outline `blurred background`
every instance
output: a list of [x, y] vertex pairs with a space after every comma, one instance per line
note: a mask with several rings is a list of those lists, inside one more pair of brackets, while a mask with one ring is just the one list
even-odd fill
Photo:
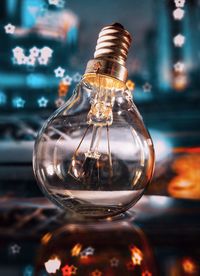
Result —
[[[200, 2], [196, 0], [123, 0], [98, 1], [84, 0], [1, 0], [0, 7], [0, 197], [1, 219], [0, 234], [8, 239], [5, 247], [7, 255], [2, 254], [2, 275], [33, 275], [32, 256], [25, 255], [17, 259], [15, 254], [8, 255], [14, 243], [22, 250], [22, 241], [10, 241], [11, 237], [15, 239], [17, 228], [23, 235], [27, 217], [33, 228], [35, 218], [40, 223], [40, 215], [47, 218], [46, 229], [49, 222], [48, 215], [43, 214], [48, 211], [49, 203], [37, 199], [43, 196], [36, 184], [32, 169], [32, 152], [35, 138], [45, 119], [69, 98], [84, 72], [87, 61], [93, 57], [98, 33], [103, 26], [115, 22], [120, 22], [134, 36], [127, 63], [129, 78], [128, 85], [131, 90], [134, 85], [133, 98], [153, 138], [156, 154], [156, 165], [154, 177], [145, 197], [136, 209], [141, 215], [136, 220], [150, 238], [161, 275], [199, 275], [199, 261], [200, 253], [198, 245], [200, 226], [197, 218], [200, 212], [200, 90]], [[165, 248], [167, 235], [171, 235], [171, 245]], [[8, 266], [10, 258], [14, 261], [14, 271]], [[182, 246], [191, 252], [182, 254], [183, 249], [180, 244], [185, 242]], [[156, 215], [157, 228], [155, 230], [155, 220], [149, 220]], [[156, 274], [140, 274], [135, 275], [149, 276]], [[128, 275], [130, 274], [112, 274], [105, 275]], [[17, 205], [17, 214], [13, 213]], [[163, 222], [163, 211], [166, 215]], [[91, 276], [104, 275], [97, 273]], [[180, 228], [183, 236], [179, 236]], [[184, 267], [185, 258], [188, 261]]]

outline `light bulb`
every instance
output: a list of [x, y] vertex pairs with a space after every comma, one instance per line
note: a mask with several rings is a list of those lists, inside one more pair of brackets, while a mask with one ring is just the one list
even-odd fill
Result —
[[120, 24], [116, 23], [102, 29], [98, 39], [94, 59], [88, 62], [86, 70], [71, 99], [62, 106], [48, 119], [39, 133], [35, 145], [33, 157], [33, 165], [36, 178], [43, 191], [54, 203], [63, 208], [89, 218], [103, 218], [116, 215], [125, 211], [135, 204], [142, 195], [151, 178], [154, 165], [154, 153], [152, 140], [144, 125], [142, 118], [132, 100], [132, 95], [126, 87], [127, 70], [125, 64], [131, 40], [130, 35]]

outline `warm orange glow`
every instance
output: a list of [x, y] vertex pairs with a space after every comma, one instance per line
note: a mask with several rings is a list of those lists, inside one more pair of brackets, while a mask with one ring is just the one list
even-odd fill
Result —
[[126, 83], [126, 85], [128, 89], [128, 90], [133, 91], [135, 87], [134, 81], [133, 83], [131, 80], [128, 80]]
[[102, 274], [102, 272], [97, 269], [90, 274], [93, 276], [101, 276]]
[[142, 272], [141, 276], [152, 276], [152, 273], [147, 270], [143, 271], [145, 272]]
[[60, 81], [59, 86], [58, 92], [59, 96], [65, 96], [67, 93], [69, 89], [69, 85], [64, 83], [65, 82], [61, 82]]
[[184, 260], [183, 258], [182, 265], [184, 272], [188, 273], [189, 274], [193, 274], [197, 272], [197, 268], [195, 263], [194, 262], [191, 258], [185, 258]]
[[172, 167], [177, 176], [174, 177], [169, 184], [168, 189], [169, 194], [175, 197], [183, 198], [200, 199], [200, 184], [199, 186], [200, 178], [200, 166], [199, 168], [200, 160], [200, 155], [198, 154], [192, 154], [188, 155], [182, 156], [180, 158], [175, 161], [172, 165]]
[[76, 274], [77, 273], [77, 269], [79, 269], [73, 265], [69, 266], [70, 265], [65, 265], [62, 269], [62, 276], [71, 276]]
[[58, 97], [62, 97], [66, 96], [67, 92], [63, 90], [59, 90], [58, 95], [60, 96]]
[[169, 194], [174, 197], [180, 198], [184, 198], [199, 199], [200, 197], [200, 187], [197, 186], [200, 184], [196, 183], [196, 184], [190, 181], [190, 179], [186, 179], [185, 177], [179, 176], [174, 178], [173, 179], [169, 184], [168, 189]]
[[186, 74], [181, 72], [182, 73], [176, 73], [173, 79], [173, 86], [175, 90], [180, 91], [184, 90], [187, 87], [188, 81]]
[[172, 151], [175, 153], [200, 153], [200, 147], [191, 147], [187, 148], [183, 147], [179, 147], [177, 148], [176, 148]]
[[47, 233], [42, 237], [41, 242], [43, 244], [47, 244], [51, 238], [52, 234], [51, 236], [51, 233]]
[[135, 246], [134, 246], [130, 248], [131, 252], [131, 258], [134, 265], [141, 265], [141, 263], [143, 259], [143, 255], [140, 249]]
[[94, 263], [94, 259], [90, 257], [86, 256], [81, 256], [80, 259], [80, 263], [83, 265], [89, 265], [93, 263]]
[[72, 248], [71, 253], [72, 256], [78, 256], [80, 254], [82, 247], [82, 245], [78, 243], [79, 244], [77, 244]]
[[172, 167], [174, 171], [180, 174], [183, 173], [192, 176], [196, 171], [200, 173], [199, 169], [200, 159], [200, 155], [198, 154], [187, 154], [189, 155], [184, 155], [177, 159], [173, 162]]

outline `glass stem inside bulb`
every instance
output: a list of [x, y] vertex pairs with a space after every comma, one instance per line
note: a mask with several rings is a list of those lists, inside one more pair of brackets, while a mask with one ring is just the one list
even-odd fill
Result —
[[108, 149], [109, 163], [109, 172], [111, 178], [113, 175], [112, 159], [111, 155], [110, 140], [109, 131], [109, 127], [107, 124], [107, 137]]
[[92, 158], [99, 159], [101, 155], [98, 151], [98, 149], [101, 137], [101, 133], [102, 127], [100, 126], [101, 127], [95, 126], [93, 126], [92, 137], [89, 150], [85, 154], [86, 157]]

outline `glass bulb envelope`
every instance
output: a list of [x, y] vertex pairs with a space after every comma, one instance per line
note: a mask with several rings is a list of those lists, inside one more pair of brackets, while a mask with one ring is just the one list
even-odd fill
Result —
[[69, 210], [85, 217], [96, 218], [103, 218], [116, 215], [125, 211], [135, 204], [143, 194], [152, 176], [154, 164], [154, 155], [153, 144], [150, 136], [144, 125], [142, 118], [132, 100], [132, 96], [126, 87], [124, 83], [112, 77], [103, 75], [98, 73], [85, 75], [75, 90], [73, 96], [48, 119], [41, 130], [36, 141], [34, 150], [33, 159], [34, 172], [40, 186], [44, 192], [52, 201], [65, 210]]

